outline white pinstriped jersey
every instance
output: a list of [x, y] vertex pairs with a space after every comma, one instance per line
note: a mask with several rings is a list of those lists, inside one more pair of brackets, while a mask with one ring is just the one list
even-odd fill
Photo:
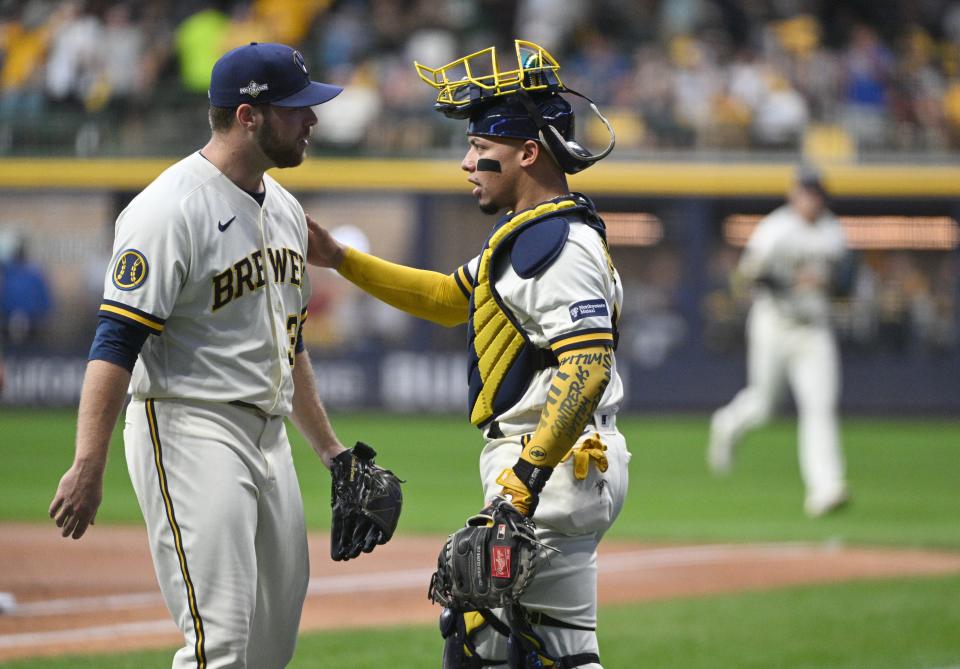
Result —
[[[751, 279], [764, 275], [770, 275], [783, 287], [779, 290], [759, 289], [757, 299], [774, 307], [783, 315], [798, 323], [828, 325], [830, 315], [830, 297], [828, 291], [833, 270], [843, 259], [848, 250], [841, 223], [827, 210], [813, 223], [806, 221], [790, 205], [783, 205], [761, 220], [748, 241], [739, 264], [739, 271]], [[801, 273], [817, 279], [816, 283], [798, 285], [797, 280]]]
[[[559, 341], [574, 337], [579, 333], [594, 330], [613, 331], [614, 315], [621, 312], [623, 296], [622, 284], [599, 235], [585, 223], [571, 222], [568, 238], [558, 258], [534, 278], [522, 279], [507, 261], [495, 282], [496, 290], [533, 344], [542, 349], [548, 349]], [[556, 368], [549, 368], [536, 373], [519, 401], [498, 416], [497, 421], [532, 430], [538, 423]], [[623, 385], [614, 360], [611, 379], [596, 411], [615, 415], [624, 396]], [[480, 255], [465, 265], [469, 277], [476, 277]]]
[[297, 200], [270, 177], [264, 174], [265, 196], [263, 207], [197, 152], [167, 169], [126, 207], [117, 219], [113, 257], [106, 279], [101, 313], [148, 328], [151, 333], [141, 351], [132, 375], [131, 390], [135, 398], [175, 398], [248, 402], [270, 414], [290, 414], [292, 404], [294, 344], [306, 312], [310, 289], [305, 263], [307, 245], [305, 216]]

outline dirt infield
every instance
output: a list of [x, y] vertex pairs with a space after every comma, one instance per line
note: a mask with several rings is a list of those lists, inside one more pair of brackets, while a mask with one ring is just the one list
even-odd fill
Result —
[[[81, 542], [62, 540], [54, 527], [0, 523], [0, 592], [14, 593], [17, 609], [0, 614], [0, 660], [47, 655], [176, 646], [181, 639], [160, 598], [148, 552], [145, 531], [141, 528], [94, 527]], [[877, 577], [960, 572], [960, 553], [854, 548], [826, 544], [682, 545], [653, 545], [607, 540], [600, 552], [600, 599], [602, 603], [625, 602]], [[440, 610], [426, 600], [426, 587], [441, 541], [434, 537], [399, 537], [362, 559], [345, 563], [330, 562], [326, 534], [310, 536], [312, 575], [301, 628], [306, 631], [332, 628], [434, 622]]]

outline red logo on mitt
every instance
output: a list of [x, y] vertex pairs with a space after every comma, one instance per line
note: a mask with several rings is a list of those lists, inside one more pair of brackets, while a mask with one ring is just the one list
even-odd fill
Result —
[[495, 578], [504, 578], [509, 579], [511, 574], [511, 548], [508, 546], [494, 546], [492, 549], [491, 576]]

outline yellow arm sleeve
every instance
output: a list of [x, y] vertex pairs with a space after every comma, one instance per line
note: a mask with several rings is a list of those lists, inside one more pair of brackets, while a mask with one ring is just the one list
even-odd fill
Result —
[[347, 246], [344, 259], [338, 270], [341, 275], [368, 293], [384, 302], [415, 316], [449, 327], [466, 322], [468, 315], [468, 299], [459, 288], [453, 275], [445, 275], [432, 271], [413, 268], [392, 263]]
[[529, 514], [536, 505], [536, 500], [552, 469], [563, 460], [583, 432], [594, 412], [611, 378], [613, 351], [609, 346], [598, 345], [562, 353], [549, 393], [550, 400], [545, 404], [537, 428], [524, 448], [516, 465], [503, 471], [497, 481], [503, 488], [503, 493], [522, 513]]
[[593, 414], [610, 380], [613, 356], [612, 348], [599, 345], [566, 352], [560, 355], [559, 367], [554, 377], [549, 393], [551, 400], [545, 404], [537, 427], [520, 457], [539, 467], [556, 467], [581, 435]]

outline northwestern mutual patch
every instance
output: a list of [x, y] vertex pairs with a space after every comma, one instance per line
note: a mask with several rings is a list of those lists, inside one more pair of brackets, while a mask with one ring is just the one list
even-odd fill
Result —
[[594, 299], [577, 302], [569, 308], [570, 317], [573, 322], [586, 318], [604, 316], [609, 316], [607, 305], [604, 299]]

